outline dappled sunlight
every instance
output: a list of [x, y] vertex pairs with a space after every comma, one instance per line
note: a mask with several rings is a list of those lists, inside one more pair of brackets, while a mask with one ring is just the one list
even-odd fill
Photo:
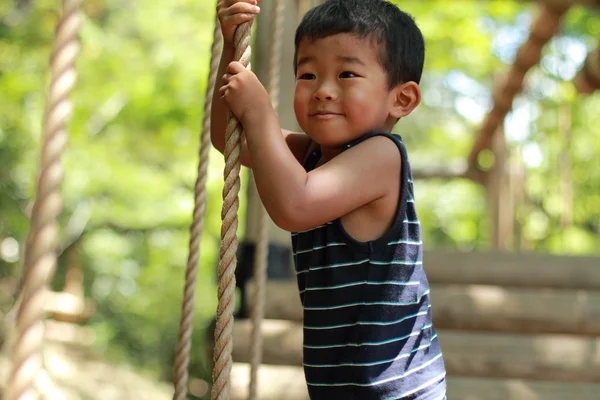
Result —
[[509, 306], [510, 299], [506, 294], [505, 289], [501, 287], [485, 286], [479, 286], [473, 285], [467, 287], [467, 293], [470, 297], [475, 308], [480, 312], [484, 313], [490, 309], [497, 309], [502, 307]]

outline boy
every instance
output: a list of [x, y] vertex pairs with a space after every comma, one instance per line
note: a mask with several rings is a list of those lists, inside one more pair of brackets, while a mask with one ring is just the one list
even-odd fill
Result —
[[222, 85], [213, 98], [211, 137], [216, 148], [223, 152], [227, 107], [241, 120], [245, 133], [241, 157], [242, 164], [252, 168], [259, 194], [268, 213], [278, 226], [291, 232], [299, 288], [304, 311], [304, 369], [311, 399], [398, 399], [445, 400], [445, 369], [436, 333], [432, 325], [428, 283], [422, 267], [422, 246], [419, 223], [415, 212], [411, 174], [405, 148], [398, 136], [389, 134], [398, 119], [408, 115], [419, 104], [421, 96], [419, 86], [424, 56], [424, 40], [412, 18], [385, 0], [328, 0], [305, 15], [296, 32], [294, 111], [303, 133], [294, 133], [281, 129], [266, 92], [254, 74], [232, 60], [234, 31], [237, 25], [253, 18], [259, 11], [254, 0], [221, 0], [217, 6], [224, 37], [224, 49], [221, 63]]

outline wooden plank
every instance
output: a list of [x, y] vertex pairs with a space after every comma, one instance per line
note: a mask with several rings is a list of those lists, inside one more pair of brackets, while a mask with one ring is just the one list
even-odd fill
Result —
[[431, 283], [476, 284], [522, 287], [561, 288], [600, 290], [600, 257], [576, 257], [526, 253], [484, 252], [430, 251], [424, 253], [424, 267]]
[[[600, 291], [566, 290], [530, 288], [517, 288], [483, 285], [438, 285], [431, 286], [431, 296], [434, 324], [439, 329], [480, 330], [525, 333], [559, 333], [600, 336]], [[296, 284], [289, 281], [271, 281], [266, 287], [265, 318], [302, 321], [302, 309]], [[248, 291], [250, 296], [254, 288], [251, 284]]]
[[451, 284], [471, 284], [547, 288], [600, 290], [600, 257], [596, 256], [560, 256], [544, 254], [524, 253], [511, 253], [499, 251], [481, 252], [441, 251], [424, 251], [424, 267], [430, 283]]
[[[447, 380], [448, 384], [448, 398], [464, 400], [563, 400], [567, 399], [588, 400], [597, 400], [600, 392], [600, 385], [592, 384], [546, 382], [511, 379], [498, 379], [472, 378], [449, 376]], [[258, 375], [258, 398], [262, 400], [309, 400], [302, 367], [262, 365]], [[249, 369], [248, 364], [234, 363], [231, 375], [232, 379], [231, 394], [231, 400], [247, 400]]]
[[[493, 377], [573, 382], [600, 383], [600, 337], [587, 338], [565, 335], [524, 335], [450, 331], [438, 330], [448, 374], [475, 377]], [[263, 358], [265, 364], [302, 366], [302, 329], [300, 323], [280, 320], [265, 320], [263, 326], [264, 353]], [[249, 360], [248, 351], [250, 343], [250, 321], [237, 321], [234, 325], [234, 340], [233, 357], [236, 362], [245, 362]]]

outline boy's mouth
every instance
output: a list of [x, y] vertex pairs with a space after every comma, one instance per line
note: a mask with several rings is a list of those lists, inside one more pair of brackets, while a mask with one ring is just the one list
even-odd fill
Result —
[[328, 119], [343, 115], [340, 113], [338, 113], [330, 111], [320, 110], [322, 111], [317, 111], [310, 113], [309, 112], [309, 117], [313, 117], [319, 119]]

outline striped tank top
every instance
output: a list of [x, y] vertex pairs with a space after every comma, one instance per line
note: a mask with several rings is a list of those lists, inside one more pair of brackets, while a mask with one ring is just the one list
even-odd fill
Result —
[[[292, 246], [299, 290], [304, 311], [303, 332], [303, 366], [310, 396], [312, 400], [384, 399], [442, 400], [446, 397], [445, 370], [438, 338], [432, 323], [428, 282], [422, 266], [422, 246], [419, 221], [415, 210], [412, 177], [405, 148], [399, 135], [373, 133], [363, 136], [345, 147], [350, 148], [371, 137], [381, 135], [388, 137], [399, 149], [402, 161], [400, 203], [392, 226], [380, 239], [361, 243], [347, 234], [339, 219], [303, 232], [292, 232]], [[314, 168], [321, 156], [318, 148], [307, 157], [304, 167], [308, 172]]]

